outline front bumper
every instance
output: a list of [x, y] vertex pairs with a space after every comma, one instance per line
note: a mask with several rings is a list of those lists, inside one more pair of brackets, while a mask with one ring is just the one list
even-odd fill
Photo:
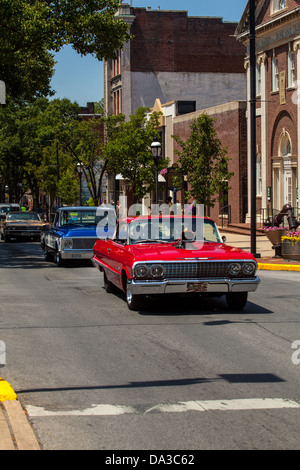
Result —
[[7, 236], [14, 238], [27, 238], [40, 237], [41, 231], [39, 230], [29, 229], [31, 230], [11, 230], [7, 229], [4, 231], [4, 235]]
[[227, 278], [221, 279], [201, 279], [179, 280], [146, 281], [134, 280], [130, 281], [130, 289], [133, 295], [150, 295], [161, 294], [184, 293], [191, 293], [195, 292], [200, 293], [218, 293], [241, 292], [255, 292], [260, 282], [258, 276], [253, 278], [243, 279], [231, 279]]
[[80, 259], [84, 260], [91, 259], [93, 255], [93, 250], [64, 250], [60, 252], [61, 259], [70, 260]]

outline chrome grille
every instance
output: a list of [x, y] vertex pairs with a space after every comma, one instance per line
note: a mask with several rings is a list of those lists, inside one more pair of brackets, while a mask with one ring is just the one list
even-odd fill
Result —
[[73, 238], [73, 249], [80, 250], [92, 250], [97, 238]]
[[[222, 278], [229, 276], [228, 272], [228, 268], [230, 263], [226, 262], [191, 262], [185, 261], [187, 262], [162, 263], [164, 268], [164, 278], [169, 279], [181, 279]], [[241, 272], [234, 278], [242, 278], [246, 276]]]

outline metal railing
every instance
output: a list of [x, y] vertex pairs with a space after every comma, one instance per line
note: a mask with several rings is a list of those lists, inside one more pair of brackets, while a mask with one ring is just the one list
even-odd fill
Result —
[[223, 206], [220, 210], [221, 226], [223, 229], [224, 225], [227, 225], [231, 223], [231, 205], [225, 205], [227, 206]]

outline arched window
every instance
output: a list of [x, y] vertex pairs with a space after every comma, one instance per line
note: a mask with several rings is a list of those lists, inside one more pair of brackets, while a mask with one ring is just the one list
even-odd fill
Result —
[[273, 11], [271, 12], [275, 13], [285, 8], [286, 8], [287, 4], [286, 6], [286, 0], [274, 0], [273, 3]]

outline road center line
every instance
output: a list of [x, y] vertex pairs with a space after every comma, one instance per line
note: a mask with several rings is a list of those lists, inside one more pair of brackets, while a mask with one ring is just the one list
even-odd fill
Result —
[[26, 406], [27, 411], [31, 417], [78, 416], [113, 416], [129, 414], [163, 413], [179, 413], [189, 411], [240, 411], [255, 410], [278, 409], [300, 409], [300, 402], [288, 399], [278, 398], [255, 398], [251, 399], [214, 400], [201, 400], [182, 402], [171, 404], [158, 404], [147, 409], [143, 412], [134, 407], [121, 405], [99, 404], [94, 404], [89, 408], [82, 410], [70, 410], [50, 411], [43, 408], [30, 405]]

